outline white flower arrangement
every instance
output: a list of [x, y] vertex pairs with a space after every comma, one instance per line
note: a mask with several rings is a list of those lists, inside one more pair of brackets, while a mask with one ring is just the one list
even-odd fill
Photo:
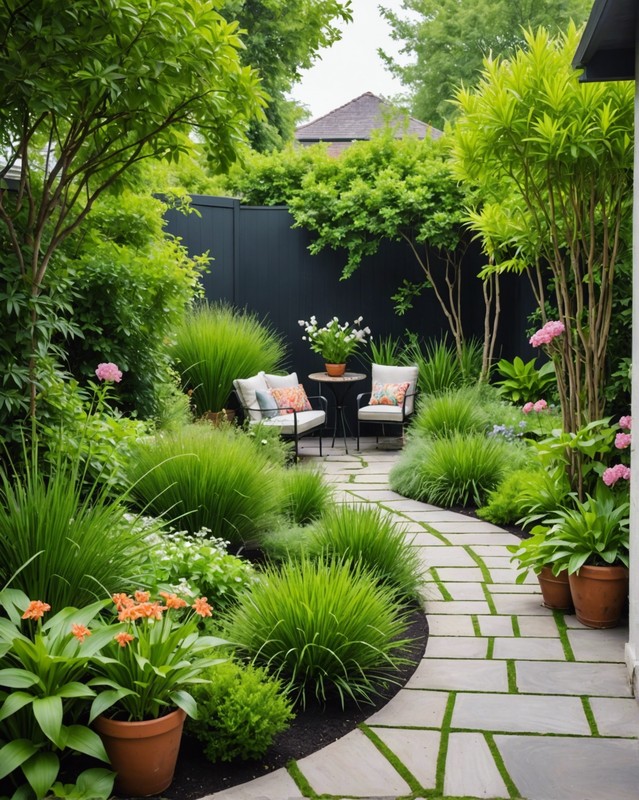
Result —
[[358, 317], [351, 326], [349, 322], [341, 324], [338, 317], [334, 317], [322, 327], [318, 327], [316, 316], [311, 316], [310, 321], [299, 320], [298, 324], [305, 329], [306, 335], [302, 337], [303, 341], [308, 341], [312, 350], [321, 355], [326, 363], [337, 364], [345, 363], [348, 357], [357, 351], [361, 345], [367, 341], [367, 337], [371, 338], [371, 330], [367, 327], [361, 328], [363, 317]]

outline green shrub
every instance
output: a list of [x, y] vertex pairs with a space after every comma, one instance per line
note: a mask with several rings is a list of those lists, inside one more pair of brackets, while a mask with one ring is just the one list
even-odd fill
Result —
[[285, 355], [285, 346], [282, 337], [252, 314], [219, 303], [211, 305], [201, 304], [192, 310], [176, 333], [176, 342], [172, 351], [185, 388], [190, 391], [196, 414], [200, 416], [209, 411], [217, 412], [225, 408], [235, 379], [248, 378], [261, 370], [271, 373], [279, 368]]
[[538, 370], [536, 366], [536, 357], [525, 363], [518, 355], [512, 362], [502, 358], [497, 364], [497, 369], [501, 376], [501, 380], [495, 381], [501, 395], [510, 402], [521, 405], [529, 401], [534, 402], [542, 398], [550, 399], [557, 396], [557, 385], [554, 365], [551, 361], [544, 363]]
[[385, 337], [380, 337], [375, 339], [371, 338], [369, 342], [369, 360], [371, 364], [376, 364], [397, 366], [403, 364], [402, 357], [403, 345], [401, 339], [390, 335]]
[[347, 698], [367, 702], [378, 691], [380, 684], [391, 682], [398, 665], [406, 662], [399, 652], [408, 642], [399, 638], [407, 628], [407, 613], [393, 589], [380, 584], [376, 577], [359, 564], [343, 561], [314, 560], [303, 558], [298, 562], [287, 562], [278, 568], [270, 567], [265, 570], [263, 580], [242, 596], [228, 621], [224, 636], [236, 644], [242, 654], [265, 666], [285, 683], [303, 706], [313, 697], [322, 703], [336, 694], [343, 706]]
[[314, 525], [292, 525], [289, 521], [285, 520], [267, 533], [263, 539], [261, 545], [263, 551], [271, 561], [299, 560], [307, 552]]
[[437, 342], [427, 342], [424, 347], [414, 337], [403, 352], [403, 363], [416, 363], [419, 369], [418, 386], [420, 392], [427, 396], [474, 384], [480, 374], [482, 350], [480, 343], [473, 341], [463, 344], [460, 359], [455, 348], [449, 344], [445, 338]]
[[236, 547], [259, 537], [280, 507], [281, 470], [271, 462], [255, 441], [230, 425], [216, 428], [206, 423], [185, 426], [179, 431], [163, 434], [138, 444], [134, 451], [129, 470], [132, 496], [141, 510], [169, 521], [180, 518], [180, 525], [192, 533], [208, 527], [214, 537], [226, 539]]
[[395, 589], [403, 598], [416, 599], [423, 581], [421, 563], [416, 549], [407, 542], [405, 530], [376, 507], [358, 508], [342, 505], [325, 515], [313, 528], [309, 543], [309, 554], [313, 556], [322, 555], [339, 558], [348, 557], [355, 563], [361, 563], [377, 576], [379, 581]]
[[80, 607], [103, 595], [129, 590], [142, 565], [142, 552], [146, 549], [141, 536], [133, 534], [134, 522], [128, 519], [124, 506], [110, 497], [106, 486], [90, 480], [79, 458], [68, 460], [61, 456], [56, 463], [41, 463], [36, 449], [25, 454], [25, 464], [18, 471], [10, 463], [0, 471], [0, 586], [4, 585], [13, 577], [11, 588], [20, 589], [33, 599], [40, 599], [56, 609], [72, 606]]
[[525, 457], [523, 448], [503, 440], [474, 434], [467, 436], [455, 435], [450, 438], [417, 440], [415, 445], [409, 443], [397, 466], [391, 471], [390, 480], [391, 488], [409, 497], [444, 507], [482, 505], [490, 491], [495, 488], [507, 470], [519, 466]]
[[411, 435], [425, 435], [435, 437], [448, 436], [455, 433], [464, 434], [477, 433], [485, 431], [488, 425], [488, 419], [480, 404], [479, 394], [474, 388], [466, 387], [455, 390], [450, 390], [435, 396], [427, 397], [421, 405], [411, 428]]
[[229, 661], [208, 669], [201, 677], [211, 682], [197, 685], [191, 690], [198, 707], [198, 719], [187, 720], [187, 728], [203, 744], [206, 756], [211, 762], [223, 761], [257, 759], [263, 756], [277, 734], [285, 730], [293, 716], [291, 702], [281, 693], [279, 681], [270, 677], [265, 669]]
[[254, 570], [249, 562], [227, 552], [228, 542], [210, 536], [211, 531], [205, 528], [195, 533], [189, 533], [185, 531], [155, 532], [146, 537], [146, 541], [152, 546], [149, 557], [149, 582], [155, 590], [168, 590], [174, 593], [193, 597], [205, 596], [217, 612], [236, 601], [238, 594], [247, 588], [256, 579]]
[[527, 468], [507, 473], [497, 487], [489, 493], [485, 505], [478, 509], [477, 513], [479, 517], [495, 524], [516, 524], [523, 515], [522, 500], [522, 494], [544, 480], [543, 471], [539, 468]]
[[331, 489], [325, 480], [322, 472], [317, 469], [305, 469], [298, 466], [292, 466], [283, 473], [282, 490], [283, 494], [282, 509], [284, 515], [297, 525], [305, 525], [320, 517], [326, 508], [331, 496]]

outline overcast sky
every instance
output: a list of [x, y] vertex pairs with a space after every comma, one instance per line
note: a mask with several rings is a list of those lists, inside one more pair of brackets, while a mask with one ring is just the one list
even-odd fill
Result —
[[[398, 53], [399, 45], [391, 40], [387, 24], [379, 13], [377, 0], [352, 0], [353, 19], [351, 23], [342, 25], [344, 32], [341, 40], [323, 52], [321, 57], [310, 70], [305, 71], [302, 81], [293, 88], [292, 97], [309, 108], [312, 120], [325, 114], [367, 91], [380, 96], [389, 97], [402, 91], [402, 86], [384, 67], [376, 51], [381, 46], [387, 53]], [[395, 11], [401, 11], [401, 0], [382, 0], [383, 5]]]

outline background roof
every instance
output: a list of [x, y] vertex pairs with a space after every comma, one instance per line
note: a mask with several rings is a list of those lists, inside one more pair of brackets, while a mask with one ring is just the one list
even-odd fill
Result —
[[583, 35], [573, 61], [573, 67], [585, 69], [581, 81], [631, 80], [635, 78], [635, 46], [637, 26], [637, 0], [595, 0]]

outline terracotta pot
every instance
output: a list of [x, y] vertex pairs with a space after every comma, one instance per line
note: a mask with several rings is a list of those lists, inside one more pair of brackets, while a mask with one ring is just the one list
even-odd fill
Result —
[[592, 628], [606, 628], [615, 627], [619, 622], [628, 594], [629, 575], [627, 567], [622, 566], [582, 566], [578, 573], [568, 576], [577, 619], [583, 624]]
[[562, 570], [557, 576], [553, 575], [551, 567], [544, 567], [537, 576], [541, 590], [543, 599], [543, 604], [546, 608], [557, 610], [569, 611], [573, 609], [573, 604], [568, 575], [567, 570]]
[[101, 738], [114, 770], [117, 774], [115, 788], [117, 793], [126, 796], [144, 796], [157, 795], [166, 789], [172, 782], [180, 746], [185, 716], [184, 710], [179, 709], [156, 719], [137, 722], [120, 721], [101, 716], [94, 721], [94, 728]]
[[210, 411], [206, 412], [202, 415], [202, 419], [209, 421], [215, 426], [219, 427], [222, 424], [226, 422], [232, 422], [237, 414], [234, 409], [223, 409], [222, 411], [216, 412], [212, 412]]
[[346, 364], [330, 364], [326, 363], [325, 366], [326, 372], [329, 376], [334, 377], [339, 377], [343, 376], [346, 370]]

